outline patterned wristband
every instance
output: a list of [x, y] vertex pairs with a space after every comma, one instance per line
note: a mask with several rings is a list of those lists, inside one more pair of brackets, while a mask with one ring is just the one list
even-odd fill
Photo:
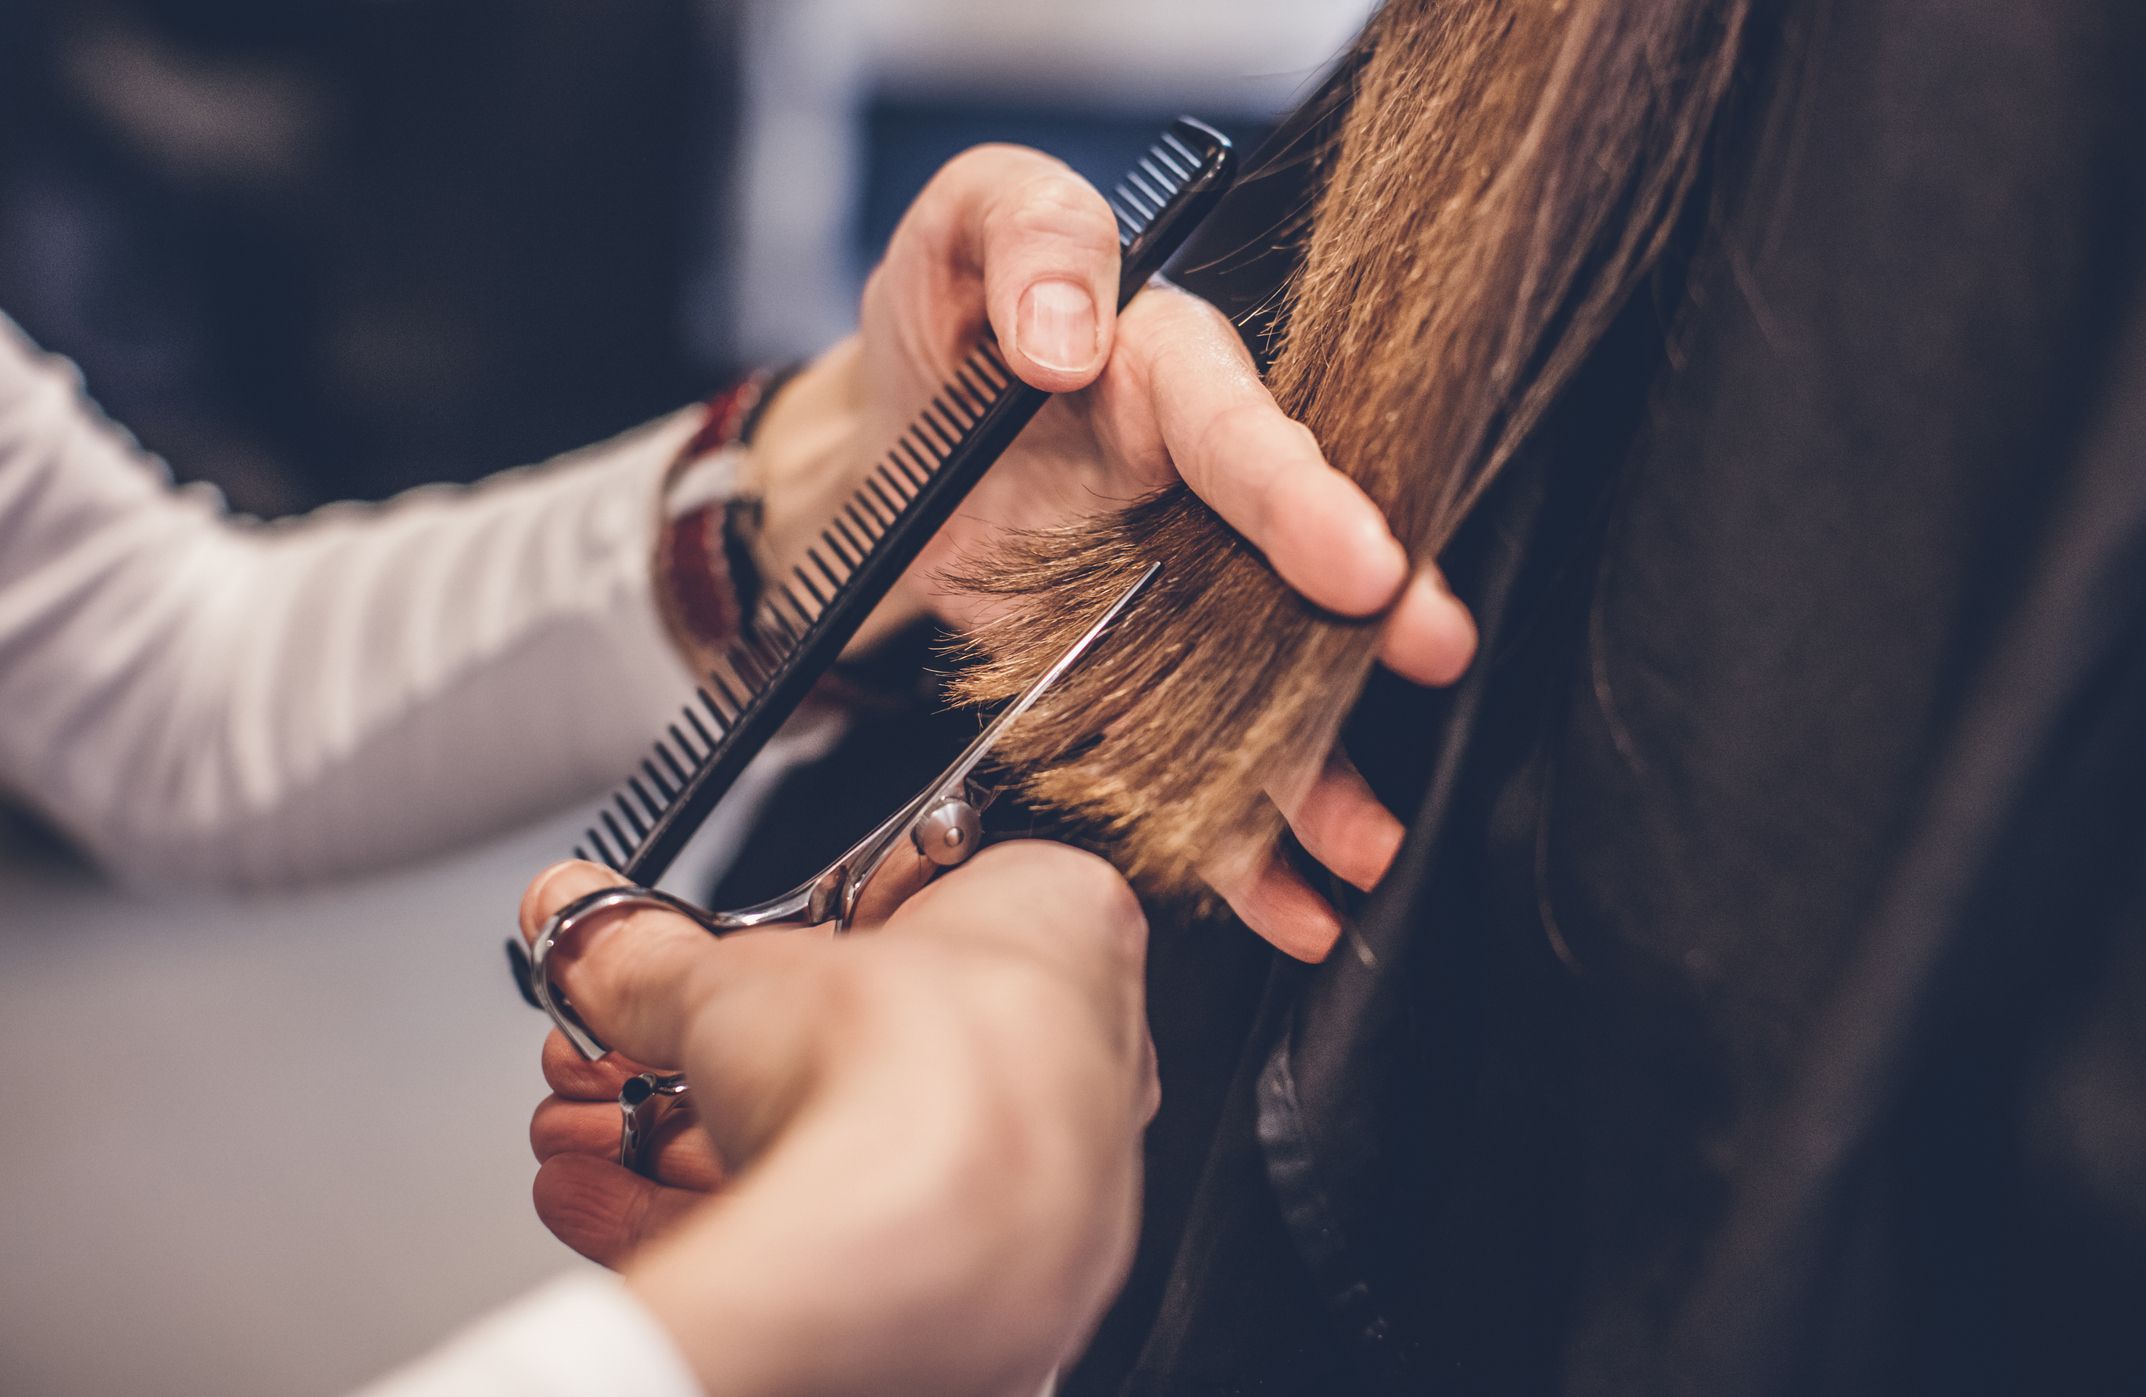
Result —
[[698, 671], [712, 667], [726, 645], [738, 636], [758, 599], [761, 583], [754, 553], [763, 514], [759, 493], [747, 482], [745, 450], [768, 404], [796, 369], [758, 372], [711, 399], [704, 408], [699, 426], [667, 470], [659, 500], [660, 517], [654, 567], [658, 604], [668, 631]]

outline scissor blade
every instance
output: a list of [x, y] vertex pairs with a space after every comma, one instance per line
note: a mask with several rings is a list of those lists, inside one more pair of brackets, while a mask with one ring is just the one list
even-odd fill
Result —
[[1032, 707], [1093, 650], [1102, 637], [1129, 610], [1162, 571], [1162, 563], [1152, 563], [1050, 667], [993, 719], [931, 789], [942, 793], [966, 779], [992, 750], [1006, 730]]

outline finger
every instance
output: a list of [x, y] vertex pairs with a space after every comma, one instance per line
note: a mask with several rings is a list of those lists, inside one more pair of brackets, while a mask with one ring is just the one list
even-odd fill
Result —
[[573, 901], [605, 886], [623, 886], [627, 880], [601, 865], [575, 860], [569, 860], [553, 865], [537, 875], [525, 889], [518, 910], [519, 927], [525, 942], [533, 942], [556, 913]]
[[595, 1102], [615, 1102], [625, 1083], [650, 1068], [614, 1053], [593, 1061], [584, 1058], [558, 1030], [554, 1029], [546, 1036], [540, 1061], [544, 1079], [553, 1092], [565, 1099]]
[[1341, 925], [1338, 912], [1276, 855], [1271, 855], [1247, 874], [1218, 880], [1214, 887], [1240, 919], [1255, 933], [1295, 959], [1314, 963], [1324, 960], [1340, 937]]
[[1118, 288], [1119, 250], [1116, 221], [1102, 195], [1061, 162], [1037, 152], [1004, 144], [974, 148], [951, 161], [930, 182], [891, 243], [881, 287], [915, 300], [903, 308], [920, 323], [946, 323], [946, 271], [981, 279], [985, 316], [1013, 373], [1034, 386], [1057, 393], [1085, 387], [1100, 372], [1111, 346]]
[[659, 1185], [609, 1161], [576, 1154], [561, 1154], [542, 1163], [532, 1186], [532, 1198], [539, 1218], [558, 1239], [584, 1257], [614, 1269], [642, 1244], [671, 1230], [705, 1200], [704, 1194]]
[[[619, 1155], [622, 1119], [616, 1104], [570, 1101], [554, 1096], [541, 1102], [531, 1118], [529, 1137], [532, 1151], [539, 1163], [569, 1153], [614, 1161]], [[645, 1172], [666, 1186], [706, 1192], [717, 1188], [724, 1174], [708, 1137], [697, 1128], [697, 1120], [690, 1110], [673, 1110], [659, 1123], [649, 1157], [653, 1167]]]
[[1138, 1117], [1143, 1126], [1151, 1125], [1159, 1112], [1162, 1101], [1162, 1088], [1159, 1075], [1159, 1060], [1151, 1035], [1143, 1035], [1140, 1098]]
[[1121, 351], [1112, 366], [1113, 387], [1128, 380], [1142, 401], [1110, 403], [1109, 410], [1151, 414], [1169, 454], [1185, 483], [1265, 556], [1285, 580], [1315, 604], [1345, 615], [1371, 615], [1394, 602], [1408, 575], [1407, 557], [1377, 507], [1362, 489], [1328, 463], [1310, 431], [1280, 410], [1227, 318], [1202, 300], [1168, 287], [1157, 287], [1133, 302], [1119, 324]]
[[1282, 805], [1283, 814], [1305, 851], [1331, 872], [1359, 889], [1368, 890], [1382, 878], [1398, 852], [1405, 832], [1401, 822], [1380, 802], [1354, 766], [1337, 751], [1305, 792]]
[[920, 891], [889, 918], [881, 934], [964, 941], [1047, 963], [1104, 1003], [1124, 1011], [1130, 991], [1136, 1011], [1140, 968], [1144, 965], [1148, 930], [1145, 915], [1130, 887], [1111, 865], [1094, 855], [1044, 840], [1015, 840], [994, 845]]
[[[763, 948], [780, 945], [781, 938], [757, 937], [724, 947], [683, 916], [654, 906], [623, 908], [591, 918], [555, 946], [547, 967], [583, 1022], [601, 1039], [635, 1062], [674, 1065], [684, 1060], [684, 1041], [696, 1008], [726, 985], [725, 964], [764, 959]], [[563, 907], [620, 881], [610, 870], [588, 863], [568, 863], [548, 871], [525, 898], [524, 934], [531, 936]]]
[[1478, 642], [1477, 630], [1468, 609], [1448, 590], [1440, 573], [1434, 567], [1417, 573], [1388, 617], [1380, 654], [1381, 661], [1402, 677], [1418, 684], [1441, 686], [1455, 682], [1473, 661]]

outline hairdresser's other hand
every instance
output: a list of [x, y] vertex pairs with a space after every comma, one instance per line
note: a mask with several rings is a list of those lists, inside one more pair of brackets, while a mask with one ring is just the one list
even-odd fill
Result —
[[[600, 1036], [637, 1060], [683, 1067], [707, 1138], [695, 1162], [681, 1146], [666, 1153], [680, 1187], [662, 1187], [617, 1168], [615, 1106], [603, 1140], [563, 1144], [541, 1167], [535, 1194], [547, 1222], [583, 1250], [617, 1267], [713, 1391], [1006, 1393], [1037, 1391], [1049, 1370], [1076, 1350], [1123, 1276], [1133, 1243], [1139, 1183], [1139, 1136], [1155, 1090], [1142, 994], [1145, 923], [1129, 889], [1104, 863], [1060, 846], [1023, 842], [991, 848], [909, 901], [879, 931], [838, 939], [778, 931], [715, 940], [679, 917], [642, 910], [594, 926], [556, 962], [562, 987]], [[570, 900], [618, 880], [600, 867], [569, 863], [540, 876], [522, 902], [525, 936]], [[570, 1082], [583, 1095], [618, 1079], [616, 1063]], [[731, 1172], [714, 1198], [693, 1191], [714, 1181], [718, 1156]]]
[[1032, 150], [994, 144], [965, 151], [938, 172], [902, 219], [864, 294], [858, 334], [821, 357], [771, 405], [755, 453], [786, 488], [768, 491], [767, 552], [778, 561], [797, 556], [827, 523], [863, 465], [877, 459], [937, 391], [988, 325], [1020, 378], [1059, 395], [972, 494], [914, 571], [911, 599], [959, 626], [975, 620], [975, 599], [933, 587], [931, 579], [954, 554], [987, 545], [1003, 531], [1061, 524], [1125, 506], [1180, 479], [1212, 506], [1312, 602], [1347, 616], [1392, 611], [1385, 657], [1392, 668], [1424, 683], [1449, 682], [1468, 664], [1475, 637], [1465, 611], [1430, 571], [1410, 578], [1406, 556], [1368, 495], [1327, 463], [1310, 432], [1280, 411], [1227, 318], [1208, 303], [1167, 285], [1152, 286], [1118, 318], [1119, 254], [1116, 223], [1100, 193], [1061, 162]]
[[[1397, 672], [1422, 684], [1450, 683], [1473, 658], [1473, 622], [1433, 568], [1411, 575], [1405, 554], [1370, 498], [1326, 461], [1311, 433], [1279, 409], [1227, 318], [1202, 300], [1169, 286], [1152, 286], [1115, 318], [1119, 263], [1116, 223], [1101, 195], [1060, 162], [1026, 149], [987, 145], [958, 156], [932, 180], [903, 219], [864, 294], [859, 334], [829, 353], [773, 403], [756, 448], [773, 477], [821, 482], [816, 490], [768, 495], [767, 534], [776, 557], [799, 552], [831, 516], [859, 467], [890, 445], [989, 325], [1015, 374], [1057, 394], [927, 550], [907, 584], [908, 602], [963, 627], [981, 618], [979, 601], [933, 583], [945, 563], [983, 550], [1006, 530], [1055, 526], [1120, 508], [1181, 479], [1268, 558], [1279, 574], [1313, 603], [1346, 615], [1388, 614], [1383, 660]], [[1323, 781], [1284, 810], [1301, 843], [1341, 879], [1365, 887], [1382, 876], [1399, 846], [1401, 826], [1341, 760]], [[1217, 879], [1218, 889], [1252, 928], [1295, 956], [1320, 958], [1340, 933], [1335, 911], [1279, 860]]]

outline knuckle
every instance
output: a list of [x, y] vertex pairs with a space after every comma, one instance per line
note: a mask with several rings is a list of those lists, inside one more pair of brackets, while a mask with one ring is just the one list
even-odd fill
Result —
[[556, 1029], [547, 1036], [541, 1059], [542, 1075], [547, 1085], [561, 1098], [583, 1100], [600, 1099], [616, 1094], [618, 1074], [608, 1061], [590, 1062], [584, 1059]]
[[1037, 861], [1037, 871], [1047, 875], [1053, 888], [1059, 891], [1065, 903], [1083, 909], [1113, 933], [1129, 927], [1145, 927], [1144, 913], [1131, 886], [1111, 862], [1097, 855], [1062, 844], [1035, 841], [1026, 846], [1029, 857]]
[[1211, 489], [1227, 474], [1238, 477], [1240, 513], [1233, 521], [1243, 532], [1257, 534], [1271, 521], [1275, 492], [1282, 475], [1276, 468], [1281, 453], [1275, 450], [1293, 428], [1308, 439], [1309, 432], [1283, 418], [1270, 403], [1246, 399], [1213, 412], [1197, 430], [1191, 455], [1202, 475], [1202, 484]]
[[586, 1124], [585, 1120], [577, 1123], [577, 1114], [566, 1102], [555, 1096], [541, 1102], [531, 1117], [529, 1128], [529, 1141], [533, 1153], [540, 1163], [555, 1156], [568, 1153], [586, 1152], [586, 1130], [578, 1127]]
[[1062, 169], [1039, 173], [1012, 186], [994, 202], [984, 218], [987, 238], [1029, 244], [1075, 244], [1080, 251], [1099, 253], [1116, 246], [1115, 223], [1100, 194], [1079, 177]]
[[1225, 345], [1234, 351], [1242, 348], [1236, 330], [1225, 314], [1204, 299], [1167, 282], [1151, 281], [1141, 294], [1132, 300], [1121, 318], [1128, 335], [1137, 334], [1177, 349], [1206, 344]]
[[1082, 894], [1115, 926], [1145, 921], [1137, 898], [1128, 882], [1110, 862], [1094, 854], [1076, 851], [1077, 863], [1069, 870], [1078, 877]]
[[672, 912], [638, 905], [616, 914], [617, 922], [596, 942], [577, 955], [568, 973], [568, 990], [573, 993], [577, 971], [587, 987], [595, 989], [605, 1000], [631, 992], [655, 978], [673, 958], [680, 943], [696, 935]]
[[1216, 410], [1202, 425], [1197, 441], [1200, 450], [1219, 454], [1240, 452], [1258, 442], [1273, 429], [1272, 409], [1262, 403], [1239, 401]]

